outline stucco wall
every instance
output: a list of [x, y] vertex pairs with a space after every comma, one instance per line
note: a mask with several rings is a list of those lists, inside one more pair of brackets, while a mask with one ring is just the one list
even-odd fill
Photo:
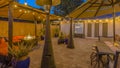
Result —
[[[69, 30], [70, 24], [68, 23], [63, 23], [65, 24], [61, 24], [61, 31], [66, 34], [69, 34]], [[113, 23], [111, 22], [104, 22], [104, 23], [108, 23], [108, 32], [107, 36], [109, 37], [113, 37]], [[120, 22], [116, 22], [115, 28], [116, 26], [115, 30], [116, 28], [115, 32], [116, 30], [116, 34], [120, 35]], [[103, 24], [103, 23], [99, 23], [99, 35], [102, 36]], [[91, 23], [92, 25], [92, 37], [90, 38], [95, 38], [94, 32], [95, 30], [95, 23]], [[87, 39], [87, 33], [88, 23], [85, 22], [85, 36]]]

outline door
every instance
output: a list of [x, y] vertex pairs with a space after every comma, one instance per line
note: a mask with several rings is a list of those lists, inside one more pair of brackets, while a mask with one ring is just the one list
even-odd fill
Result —
[[92, 35], [92, 24], [90, 23], [88, 23], [87, 34], [88, 37], [91, 37]]
[[107, 37], [108, 33], [108, 23], [103, 23], [102, 28], [102, 35], [103, 37]]
[[97, 37], [99, 36], [99, 23], [95, 23], [95, 27], [94, 32], [95, 30], [94, 34], [96, 38]]

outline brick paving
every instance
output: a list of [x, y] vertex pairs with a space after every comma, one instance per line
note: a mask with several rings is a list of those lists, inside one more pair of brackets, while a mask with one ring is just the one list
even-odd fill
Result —
[[[56, 68], [90, 68], [90, 58], [89, 58], [92, 51], [92, 45], [95, 44], [96, 40], [86, 39], [75, 38], [74, 41], [75, 49], [70, 49], [66, 48], [66, 45], [64, 44], [58, 45], [57, 43], [57, 39], [55, 38], [51, 41], [53, 41], [54, 56], [55, 58]], [[41, 60], [42, 56], [43, 46], [44, 42], [40, 42], [41, 45], [40, 48], [30, 53], [31, 61], [30, 68], [40, 68]]]
[[[97, 43], [98, 47], [99, 45], [100, 50], [105, 51], [110, 51], [109, 47], [108, 47], [103, 44], [101, 44], [101, 42], [95, 42], [98, 40], [92, 39], [85, 39], [75, 38], [74, 41], [75, 49], [70, 49], [66, 48], [66, 45], [64, 44], [58, 45], [57, 42], [57, 38], [53, 38], [52, 40], [54, 55], [56, 66], [56, 68], [91, 68], [90, 63], [90, 55], [92, 52], [92, 46], [96, 44]], [[40, 68], [41, 64], [42, 53], [44, 45], [44, 41], [40, 41], [39, 44], [40, 42], [40, 47], [33, 51], [29, 54], [31, 60], [30, 64], [30, 68]]]

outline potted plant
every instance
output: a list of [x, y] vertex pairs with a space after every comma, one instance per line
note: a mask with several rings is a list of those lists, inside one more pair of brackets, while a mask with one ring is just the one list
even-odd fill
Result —
[[60, 44], [64, 43], [64, 36], [62, 32], [61, 33], [58, 40], [58, 44]]
[[14, 45], [14, 43], [11, 48], [9, 45], [8, 50], [9, 48], [9, 54], [13, 56], [13, 63], [12, 61], [13, 68], [29, 68], [30, 61], [30, 57], [28, 56], [29, 52], [33, 50], [34, 46], [34, 42], [31, 42], [31, 44], [24, 44], [24, 42], [20, 42], [22, 43], [18, 43], [18, 45]]
[[58, 37], [59, 35], [59, 29], [57, 28], [55, 28], [55, 32], [54, 37]]
[[41, 29], [40, 32], [40, 39], [43, 40], [44, 40], [45, 30], [46, 29]]
[[65, 35], [64, 39], [64, 43], [67, 44], [68, 44], [68, 40], [69, 36]]

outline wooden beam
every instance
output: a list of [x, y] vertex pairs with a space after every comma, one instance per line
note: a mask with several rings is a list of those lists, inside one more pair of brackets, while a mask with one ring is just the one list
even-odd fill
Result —
[[10, 2], [8, 8], [8, 41], [9, 39], [8, 43], [10, 47], [12, 47], [12, 43], [13, 33], [13, 22], [12, 9], [13, 11], [12, 6], [12, 2]]
[[23, 14], [24, 16], [24, 12], [20, 14], [17, 18], [20, 18]]
[[0, 6], [0, 8], [3, 8], [9, 5], [10, 4], [6, 4], [2, 6]]
[[90, 1], [88, 1], [88, 2], [79, 7], [71, 12], [72, 13], [77, 10], [83, 7], [88, 4], [89, 4]]
[[28, 7], [26, 7], [22, 5], [17, 4], [19, 5], [17, 6], [25, 9], [26, 9], [37, 12], [38, 13], [47, 14], [43, 12], [40, 12], [40, 10], [37, 11], [37, 9], [33, 9]]
[[102, 1], [95, 14], [94, 16], [95, 18], [97, 14], [100, 10], [100, 9], [102, 6], [104, 2], [104, 0], [102, 0]]
[[34, 18], [35, 30], [35, 36], [37, 39], [37, 23], [38, 23], [36, 18], [34, 14], [33, 16]]

